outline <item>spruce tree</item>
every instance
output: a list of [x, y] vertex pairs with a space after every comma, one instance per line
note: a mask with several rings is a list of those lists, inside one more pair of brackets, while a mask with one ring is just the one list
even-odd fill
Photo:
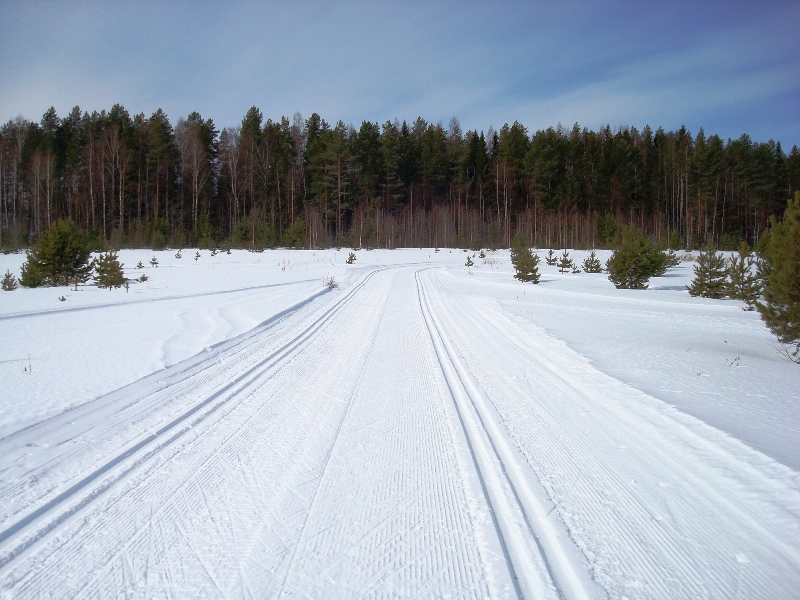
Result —
[[95, 272], [94, 281], [98, 288], [118, 288], [125, 284], [126, 280], [122, 269], [123, 265], [119, 261], [116, 252], [111, 251], [100, 255], [95, 261]]
[[540, 259], [538, 255], [533, 253], [529, 248], [526, 247], [519, 252], [517, 259], [515, 267], [516, 272], [514, 277], [523, 282], [530, 282], [534, 284], [539, 284], [540, 276], [538, 266]]
[[8, 270], [7, 270], [1, 284], [2, 290], [7, 291], [15, 291], [18, 287], [18, 283], [16, 277]]
[[741, 300], [745, 302], [747, 310], [754, 310], [756, 301], [763, 291], [763, 285], [756, 271], [755, 261], [751, 255], [751, 249], [747, 243], [743, 242], [739, 249], [738, 253], [732, 256], [727, 272], [727, 294], [732, 298]]
[[790, 200], [784, 214], [783, 222], [773, 220], [765, 253], [769, 266], [764, 293], [764, 302], [758, 302], [757, 307], [762, 318], [770, 329], [778, 338], [780, 342], [795, 347], [790, 353], [794, 361], [800, 363], [800, 192], [796, 192], [794, 200]]
[[596, 255], [596, 251], [592, 250], [589, 256], [584, 260], [583, 265], [583, 270], [588, 273], [601, 273], [603, 269], [602, 264]]
[[349, 252], [348, 258], [346, 260], [346, 264], [353, 264], [356, 260], [356, 255], [353, 251]]
[[725, 297], [727, 290], [727, 278], [726, 261], [724, 257], [713, 250], [709, 250], [701, 252], [694, 267], [694, 272], [695, 276], [692, 282], [687, 288], [690, 295], [711, 298], [720, 299]]

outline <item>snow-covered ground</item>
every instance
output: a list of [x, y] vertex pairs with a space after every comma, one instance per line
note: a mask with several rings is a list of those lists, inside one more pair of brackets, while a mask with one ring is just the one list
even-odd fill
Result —
[[[604, 274], [562, 274], [543, 264], [540, 286], [515, 282], [506, 250], [466, 268], [462, 250], [358, 251], [355, 265], [345, 264], [349, 249], [220, 254], [133, 250], [119, 253], [129, 277], [146, 273], [150, 280], [117, 290], [49, 288], [0, 294], [0, 596], [344, 597], [795, 598], [800, 587], [800, 368], [784, 359], [758, 316], [735, 301], [691, 298], [684, 289], [693, 274], [685, 262], [641, 291], [616, 290]], [[0, 255], [0, 275], [8, 269], [18, 275], [24, 255]], [[340, 284], [335, 290], [322, 286], [330, 275]]]

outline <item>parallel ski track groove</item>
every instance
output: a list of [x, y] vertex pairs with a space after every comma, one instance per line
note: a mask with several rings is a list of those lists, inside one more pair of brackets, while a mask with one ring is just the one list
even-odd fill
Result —
[[[516, 595], [521, 598], [539, 596], [546, 590], [548, 583], [532, 577], [526, 564], [521, 564], [517, 554], [526, 553], [517, 536], [512, 535], [515, 525], [509, 512], [510, 508], [495, 485], [486, 479], [497, 479], [498, 474], [489, 461], [499, 459], [493, 447], [494, 457], [485, 457], [486, 449], [478, 446], [481, 442], [474, 431], [474, 424], [463, 401], [459, 400], [458, 385], [466, 394], [466, 389], [453, 364], [454, 358], [445, 347], [442, 333], [434, 320], [432, 308], [421, 280], [421, 271], [417, 271], [415, 275], [420, 309], [450, 392], [465, 435], [494, 525], [515, 589]], [[550, 568], [540, 546], [539, 555], [549, 573]], [[507, 480], [507, 473], [503, 472], [504, 484], [512, 488], [511, 482]], [[550, 583], [555, 587], [555, 581], [550, 573]], [[484, 429], [483, 434], [488, 437], [488, 432]]]
[[[61, 523], [104, 493], [117, 482], [123, 479], [141, 463], [147, 460], [180, 437], [187, 429], [172, 431], [205, 408], [210, 408], [195, 420], [203, 420], [235, 396], [234, 392], [216, 404], [212, 403], [234, 388], [245, 388], [258, 377], [260, 370], [280, 361], [299, 348], [349, 303], [376, 273], [386, 269], [375, 269], [370, 272], [331, 307], [292, 339], [255, 365], [202, 400], [156, 431], [95, 469], [68, 488], [0, 532], [0, 544], [5, 543], [37, 523], [49, 513], [54, 512], [99, 478], [149, 446], [153, 446], [150, 450], [87, 494], [75, 504], [56, 514], [48, 522], [0, 556], [0, 568], [4, 567], [24, 551], [56, 528]], [[167, 433], [173, 433], [169, 438], [162, 438]]]
[[[489, 401], [444, 333], [443, 327], [431, 306], [431, 300], [418, 271], [417, 279], [421, 297], [424, 296], [427, 319], [436, 333], [441, 349], [451, 366], [457, 387], [463, 388], [464, 395], [459, 403], [458, 408], [467, 423], [480, 438], [485, 438], [499, 466], [493, 470], [501, 472], [526, 523], [528, 529], [537, 546], [551, 583], [562, 597], [573, 599], [586, 599], [606, 596], [606, 592], [598, 586], [579, 564], [585, 560], [569, 538], [561, 523], [554, 524], [546, 505], [529, 486], [528, 477], [522, 467], [524, 458], [515, 447], [511, 446], [494, 419], [491, 407], [485, 404]], [[531, 586], [544, 582], [523, 581], [528, 587], [524, 592], [528, 595], [542, 593]], [[513, 565], [517, 575], [524, 569], [524, 565]], [[477, 465], [483, 470], [492, 470], [492, 464]], [[520, 553], [515, 552], [512, 558], [520, 563]], [[454, 394], [454, 399], [458, 400], [458, 394]]]
[[[524, 389], [520, 380], [505, 381], [500, 385], [492, 381], [492, 369], [471, 352], [469, 340], [455, 343], [466, 356], [472, 354], [466, 362], [481, 377], [491, 382], [492, 402], [501, 402], [507, 426], [532, 468], [538, 473], [548, 473], [573, 483], [552, 500], [560, 513], [562, 501], [572, 502], [571, 518], [588, 516], [597, 521], [580, 524], [580, 528], [597, 536], [627, 540], [621, 555], [617, 549], [609, 558], [625, 567], [595, 565], [596, 575], [604, 576], [604, 583], [617, 586], [634, 572], [646, 576], [649, 597], [676, 597], [679, 590], [690, 597], [699, 597], [723, 590], [726, 595], [734, 593], [732, 583], [741, 576], [738, 563], [728, 561], [714, 566], [698, 560], [697, 556], [687, 552], [685, 546], [687, 540], [715, 539], [714, 523], [695, 522], [701, 529], [682, 532], [678, 538], [656, 517], [659, 509], [650, 498], [640, 496], [622, 479], [622, 475], [598, 460], [582, 436], [569, 435], [555, 414], [539, 402], [522, 402], [531, 396], [531, 390]], [[435, 284], [447, 292], [446, 297], [456, 302], [458, 307], [447, 312], [451, 327], [464, 331], [464, 322], [455, 323], [449, 315], [462, 314], [470, 323], [467, 330], [479, 333], [481, 339], [493, 340], [502, 348], [516, 348], [518, 354], [537, 367], [537, 378], [547, 382], [549, 396], [554, 391], [566, 398], [576, 394], [586, 400], [586, 404], [608, 412], [633, 435], [641, 425], [603, 390], [611, 384], [610, 378], [598, 380], [592, 387], [570, 378], [563, 367], [554, 362], [557, 354], [539, 353], [535, 355], [509, 329], [488, 318], [473, 302], [456, 300], [463, 297], [438, 277]], [[770, 546], [790, 555], [793, 548], [765, 528], [732, 499], [707, 486], [701, 474], [682, 468], [684, 480], [704, 492], [710, 503], [724, 508], [742, 522], [749, 522], [759, 534], [768, 538]], [[684, 429], [681, 434], [692, 445], [710, 452], [724, 464], [730, 458], [719, 447], [692, 431]], [[649, 442], [647, 460], [657, 460], [661, 464], [675, 464], [673, 449]], [[753, 569], [748, 578], [741, 577], [754, 589], [770, 589], [768, 577]], [[678, 498], [674, 500], [691, 506], [692, 498]], [[598, 560], [598, 546], [592, 543], [589, 548]], [[669, 506], [659, 508], [669, 517]], [[564, 454], [571, 456], [571, 461], [563, 461]], [[681, 574], [680, 579], [673, 579], [675, 571]], [[620, 522], [619, 516], [624, 516], [627, 523]], [[625, 525], [641, 528], [628, 530]], [[619, 588], [608, 591], [616, 594]]]

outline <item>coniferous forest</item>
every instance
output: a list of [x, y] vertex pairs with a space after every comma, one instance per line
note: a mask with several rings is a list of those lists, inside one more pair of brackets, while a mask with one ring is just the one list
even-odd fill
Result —
[[446, 126], [424, 121], [375, 123], [364, 121], [357, 129], [340, 121], [333, 126], [319, 116], [267, 119], [253, 106], [237, 126], [218, 130], [213, 121], [194, 112], [174, 126], [161, 109], [148, 117], [115, 105], [108, 111], [85, 113], [77, 107], [62, 118], [51, 107], [37, 124], [20, 117], [0, 127], [0, 199], [2, 246], [6, 249], [27, 247], [59, 218], [71, 219], [101, 247], [208, 247], [226, 245], [259, 249], [273, 246], [434, 247], [508, 247], [516, 231], [536, 246], [586, 248], [607, 246], [621, 227], [631, 225], [670, 247], [733, 249], [743, 241], [755, 244], [772, 216], [783, 214], [787, 201], [800, 187], [800, 152], [795, 145], [787, 155], [777, 141], [753, 142], [747, 134], [733, 140], [698, 132], [606, 127], [596, 132], [576, 125], [530, 132], [519, 121], [488, 132], [463, 131], [455, 118]]

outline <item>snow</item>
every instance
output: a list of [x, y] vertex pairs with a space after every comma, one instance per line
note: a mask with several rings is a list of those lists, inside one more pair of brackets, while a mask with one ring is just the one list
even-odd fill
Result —
[[[596, 598], [795, 597], [800, 585], [800, 398], [797, 366], [787, 361], [758, 317], [735, 301], [693, 298], [684, 290], [693, 273], [686, 261], [642, 290], [616, 290], [604, 274], [563, 274], [541, 262], [542, 283], [535, 286], [514, 281], [507, 251], [496, 251], [467, 269], [464, 251], [445, 249], [359, 250], [355, 264], [345, 264], [349, 249], [220, 254], [137, 250], [119, 252], [129, 277], [147, 273], [149, 281], [110, 291], [87, 286], [0, 293], [0, 597], [60, 596], [373, 597], [533, 597]], [[0, 270], [18, 273], [25, 255], [0, 255]], [[322, 285], [332, 275], [339, 285], [335, 290]], [[588, 253], [570, 251], [578, 262]]]

